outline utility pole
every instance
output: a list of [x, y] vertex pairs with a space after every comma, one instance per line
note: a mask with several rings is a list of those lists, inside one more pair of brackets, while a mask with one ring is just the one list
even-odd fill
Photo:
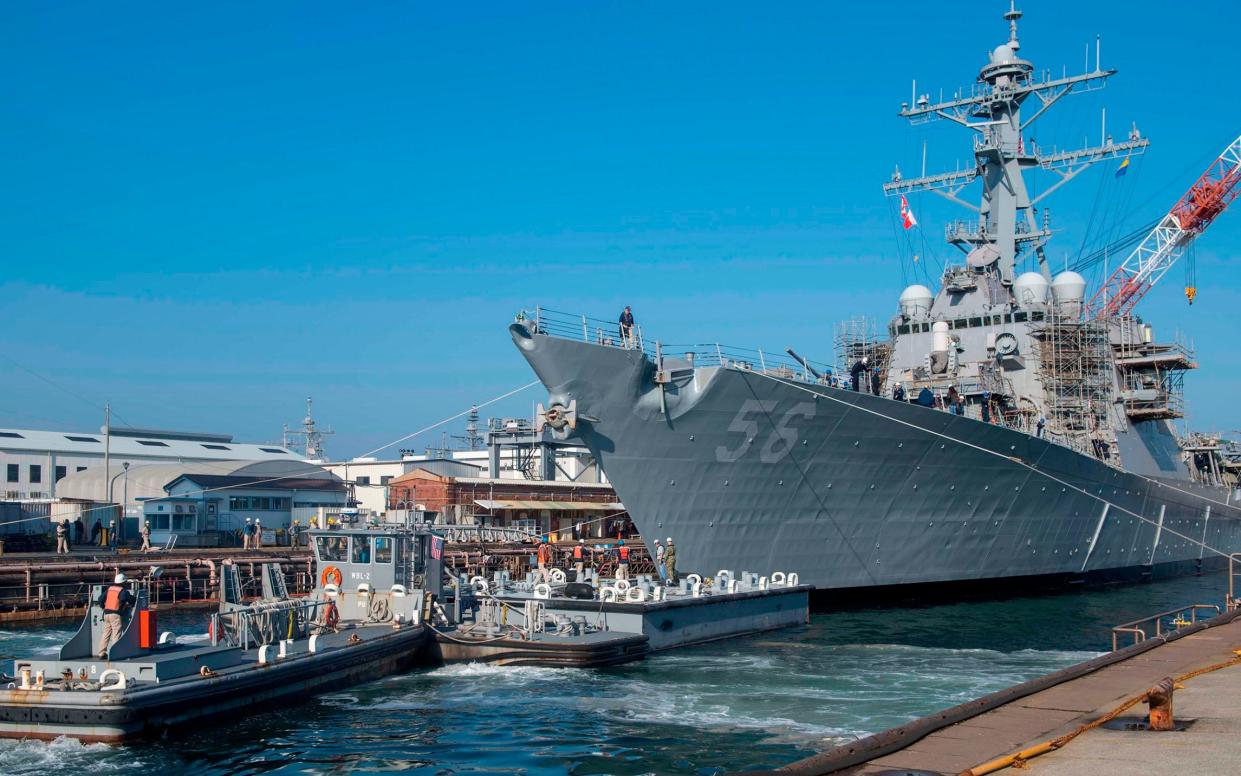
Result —
[[[105, 447], [105, 466], [104, 481], [107, 481], [110, 476], [110, 403], [105, 403], [105, 421], [104, 425]], [[109, 497], [111, 493], [105, 494], [105, 500]]]

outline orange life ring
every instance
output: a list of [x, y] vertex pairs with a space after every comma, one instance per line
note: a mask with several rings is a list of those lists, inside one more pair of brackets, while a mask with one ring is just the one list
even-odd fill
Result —
[[321, 575], [321, 585], [325, 586], [330, 583], [339, 586], [343, 580], [343, 576], [339, 568], [332, 566], [328, 566], [323, 571]]

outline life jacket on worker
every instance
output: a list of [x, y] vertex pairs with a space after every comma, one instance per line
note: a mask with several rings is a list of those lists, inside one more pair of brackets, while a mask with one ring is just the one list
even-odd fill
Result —
[[107, 589], [103, 608], [105, 614], [119, 614], [121, 611], [121, 601], [124, 588], [122, 585], [112, 585]]
[[573, 547], [573, 556], [572, 556], [575, 561], [579, 561], [583, 560], [584, 556], [583, 549], [581, 545]]
[[539, 563], [546, 565], [546, 564], [550, 562], [550, 557], [551, 553], [548, 544], [541, 544], [539, 547], [537, 556]]
[[626, 546], [622, 546], [618, 548], [620, 563], [628, 563], [629, 559], [630, 548]]

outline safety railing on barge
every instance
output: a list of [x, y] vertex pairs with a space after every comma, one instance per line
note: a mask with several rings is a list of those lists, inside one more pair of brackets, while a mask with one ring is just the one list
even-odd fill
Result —
[[642, 351], [659, 366], [667, 359], [677, 359], [698, 366], [716, 366], [756, 372], [775, 377], [823, 385], [836, 385], [832, 365], [808, 359], [802, 360], [787, 351], [783, 353], [721, 345], [720, 343], [668, 344], [646, 341], [639, 325], [635, 325], [633, 335], [628, 338], [623, 337], [619, 323], [535, 306], [533, 312], [524, 310], [517, 315], [518, 322], [532, 323], [535, 333], [610, 347]]
[[247, 608], [226, 612], [212, 613], [209, 631], [212, 645], [239, 646], [243, 649], [274, 643], [282, 639], [303, 637], [314, 627], [318, 626], [322, 612], [330, 604], [323, 600], [285, 600], [281, 601], [261, 601], [253, 603]]

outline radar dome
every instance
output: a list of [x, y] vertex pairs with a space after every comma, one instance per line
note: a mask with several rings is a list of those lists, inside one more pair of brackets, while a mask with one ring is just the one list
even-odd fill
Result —
[[1055, 303], [1061, 314], [1073, 317], [1080, 316], [1087, 281], [1079, 274], [1072, 271], [1064, 271], [1054, 277], [1051, 287]]
[[1048, 281], [1039, 272], [1024, 272], [1014, 280], [1014, 296], [1019, 307], [1023, 309], [1041, 308], [1046, 305], [1048, 299], [1049, 285]]
[[991, 55], [991, 62], [996, 65], [1007, 64], [1013, 61], [1016, 57], [1014, 50], [1009, 45], [1001, 44], [995, 48]]
[[924, 318], [928, 315], [933, 299], [933, 294], [930, 289], [923, 285], [916, 284], [908, 287], [902, 292], [899, 298], [899, 305], [901, 314], [910, 319], [919, 319]]

